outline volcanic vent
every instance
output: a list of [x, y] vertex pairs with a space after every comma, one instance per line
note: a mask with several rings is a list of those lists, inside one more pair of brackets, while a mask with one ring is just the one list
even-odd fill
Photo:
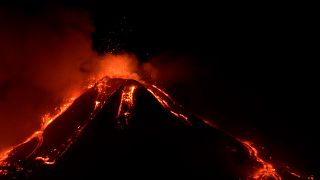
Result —
[[170, 96], [156, 86], [133, 80], [115, 79], [105, 77], [72, 102], [63, 106], [57, 116], [47, 119], [40, 130], [36, 132], [24, 142], [5, 152], [0, 158], [0, 179], [71, 179], [75, 178], [96, 179], [103, 177], [113, 179], [131, 178], [150, 179], [158, 178], [201, 179], [304, 179], [301, 175], [279, 168], [261, 158], [256, 148], [249, 142], [240, 140], [219, 130], [205, 121], [185, 112], [182, 107], [173, 101]]

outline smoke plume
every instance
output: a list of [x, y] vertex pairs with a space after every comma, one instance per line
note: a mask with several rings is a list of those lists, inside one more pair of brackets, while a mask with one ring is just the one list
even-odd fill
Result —
[[92, 80], [107, 75], [112, 76], [138, 78], [134, 73], [137, 67], [137, 61], [134, 56], [126, 54], [120, 55], [108, 55], [101, 57], [92, 49], [92, 44], [90, 34], [95, 30], [90, 19], [89, 13], [81, 9], [51, 8], [35, 9], [20, 8], [12, 9], [0, 9], [0, 22], [1, 26], [0, 31], [0, 151], [12, 145], [19, 143], [39, 128], [42, 116], [46, 113], [53, 111], [55, 107], [59, 106], [65, 99], [79, 95], [88, 85]]
[[179, 81], [190, 81], [193, 77], [194, 66], [187, 61], [185, 57], [168, 55], [163, 55], [151, 58], [147, 63], [141, 64], [133, 54], [123, 53], [116, 55], [108, 54], [99, 56], [92, 46], [92, 39], [90, 35], [95, 29], [91, 21], [89, 13], [83, 9], [51, 7], [49, 8], [20, 8], [10, 9], [0, 8], [0, 132], [0, 151], [21, 142], [40, 127], [42, 116], [47, 113], [54, 113], [54, 109], [59, 106], [70, 97], [77, 97], [93, 82], [105, 76], [135, 79], [139, 80], [140, 76], [153, 82], [164, 82], [164, 85], [170, 85]]

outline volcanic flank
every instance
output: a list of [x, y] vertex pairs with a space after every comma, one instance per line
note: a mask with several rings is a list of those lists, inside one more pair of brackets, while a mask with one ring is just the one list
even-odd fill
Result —
[[106, 78], [98, 82], [70, 104], [63, 107], [58, 115], [45, 122], [40, 130], [36, 132], [24, 142], [7, 151], [0, 159], [0, 179], [100, 179], [100, 177], [114, 179], [134, 178], [145, 179], [165, 178], [192, 179], [301, 179], [307, 178], [279, 167], [263, 160], [255, 147], [249, 142], [240, 140], [219, 130], [205, 121], [185, 112], [182, 107], [173, 101], [170, 96], [156, 86], [132, 80]]

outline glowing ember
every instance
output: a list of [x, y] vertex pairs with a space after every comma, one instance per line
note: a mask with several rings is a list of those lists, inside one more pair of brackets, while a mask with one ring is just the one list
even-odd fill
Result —
[[48, 157], [44, 158], [39, 156], [40, 157], [36, 157], [35, 160], [39, 160], [43, 161], [44, 164], [51, 165], [55, 163], [55, 161], [50, 161], [50, 158]]
[[95, 108], [96, 110], [99, 106], [101, 102], [97, 101], [95, 101]]
[[90, 86], [89, 84], [87, 88], [89, 89], [93, 87], [94, 85], [95, 84], [90, 84]]

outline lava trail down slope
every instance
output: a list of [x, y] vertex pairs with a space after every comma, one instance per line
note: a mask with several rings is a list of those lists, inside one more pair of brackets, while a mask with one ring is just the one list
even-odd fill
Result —
[[97, 179], [101, 177], [113, 179], [135, 178], [144, 179], [172, 178], [183, 179], [299, 179], [313, 179], [312, 176], [305, 176], [273, 162], [266, 161], [256, 147], [248, 141], [243, 141], [216, 128], [209, 123], [191, 114], [186, 113], [183, 108], [172, 100], [170, 96], [156, 86], [133, 80], [121, 79], [114, 79], [105, 77], [76, 99], [63, 107], [58, 115], [45, 122], [40, 130], [36, 132], [24, 142], [13, 147], [0, 156], [0, 179]]

